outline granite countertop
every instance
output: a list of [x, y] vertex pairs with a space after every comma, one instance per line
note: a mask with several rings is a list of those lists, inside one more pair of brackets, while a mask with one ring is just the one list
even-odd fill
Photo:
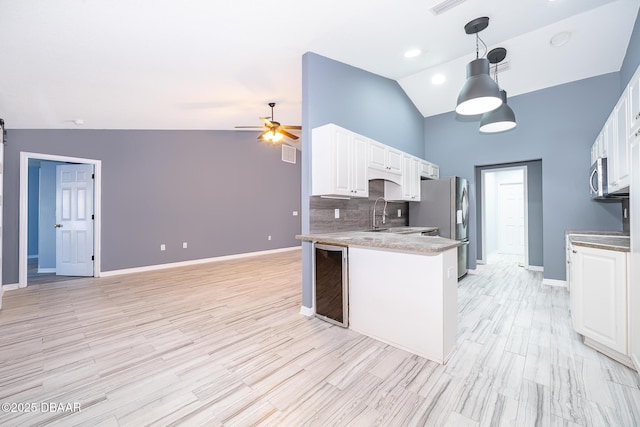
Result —
[[436, 254], [461, 245], [460, 242], [437, 236], [423, 236], [419, 233], [438, 229], [434, 227], [395, 227], [387, 230], [378, 232], [368, 231], [353, 231], [322, 233], [317, 233], [295, 236], [300, 240], [314, 242], [340, 245], [345, 246], [353, 246], [377, 248], [409, 253]]
[[630, 238], [627, 233], [619, 232], [589, 231], [572, 231], [567, 233], [570, 242], [575, 245], [594, 248], [624, 252], [630, 252]]

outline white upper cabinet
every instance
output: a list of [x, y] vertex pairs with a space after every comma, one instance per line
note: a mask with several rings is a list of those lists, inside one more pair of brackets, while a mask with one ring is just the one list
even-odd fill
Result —
[[425, 178], [434, 179], [439, 179], [439, 166], [429, 162], [425, 160], [420, 159], [420, 176]]
[[420, 180], [420, 159], [404, 153], [403, 158], [402, 193], [402, 200], [409, 201], [420, 201], [421, 199], [420, 195], [421, 191]]
[[368, 139], [333, 124], [329, 124], [312, 130], [312, 195], [359, 197], [368, 197], [367, 158]]
[[370, 141], [369, 152], [369, 160], [368, 165], [370, 168], [397, 175], [402, 174], [402, 151], [400, 151], [375, 141]]
[[613, 169], [609, 176], [613, 176], [614, 185], [612, 191], [623, 190], [629, 188], [630, 178], [630, 148], [627, 131], [628, 127], [627, 121], [628, 115], [628, 98], [625, 92], [614, 109], [613, 115], [613, 123], [615, 128], [613, 134], [613, 143], [609, 145], [614, 153], [610, 153]]
[[628, 124], [630, 143], [640, 138], [640, 66], [629, 83], [627, 92], [628, 98]]

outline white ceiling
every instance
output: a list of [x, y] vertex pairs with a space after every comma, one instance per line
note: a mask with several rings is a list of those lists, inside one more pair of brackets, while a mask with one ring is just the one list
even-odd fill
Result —
[[[258, 116], [270, 116], [267, 102], [276, 101], [275, 119], [285, 124], [301, 124], [301, 57], [308, 50], [398, 81], [425, 117], [454, 110], [458, 91], [464, 82], [466, 63], [475, 58], [475, 37], [464, 33], [464, 24], [480, 16], [490, 16], [490, 26], [479, 34], [489, 47], [506, 47], [510, 69], [499, 75], [500, 85], [512, 96], [600, 74], [619, 71], [640, 5], [640, 0], [469, 0], [437, 17], [429, 9], [442, 0], [275, 0], [268, 2], [253, 0], [0, 0], [0, 38], [3, 42], [0, 71], [0, 114], [8, 128], [170, 129], [232, 129], [236, 125], [259, 125]], [[560, 31], [571, 31], [571, 41], [562, 47], [551, 47], [548, 40]], [[418, 47], [425, 53], [414, 59], [403, 58], [405, 50]], [[434, 73], [446, 74], [446, 83], [435, 87], [430, 80]]]

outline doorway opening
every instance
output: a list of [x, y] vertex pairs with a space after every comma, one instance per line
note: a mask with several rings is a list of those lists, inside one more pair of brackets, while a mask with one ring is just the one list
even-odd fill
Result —
[[528, 222], [527, 165], [482, 170], [481, 180], [482, 190], [481, 200], [482, 204], [482, 262], [490, 263], [494, 260], [507, 258], [523, 267], [529, 265], [528, 242]]
[[29, 284], [66, 280], [75, 277], [98, 277], [100, 270], [100, 249], [101, 225], [100, 204], [101, 182], [101, 161], [97, 160], [35, 153], [21, 152], [20, 157], [20, 215], [19, 246], [19, 287], [25, 287]]

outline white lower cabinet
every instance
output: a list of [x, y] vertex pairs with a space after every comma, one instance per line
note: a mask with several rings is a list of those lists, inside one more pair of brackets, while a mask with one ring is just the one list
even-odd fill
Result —
[[627, 290], [627, 253], [611, 250], [598, 249], [582, 246], [570, 245], [569, 271], [571, 311], [573, 324], [576, 331], [585, 337], [585, 341], [590, 340], [624, 355], [628, 355]]

